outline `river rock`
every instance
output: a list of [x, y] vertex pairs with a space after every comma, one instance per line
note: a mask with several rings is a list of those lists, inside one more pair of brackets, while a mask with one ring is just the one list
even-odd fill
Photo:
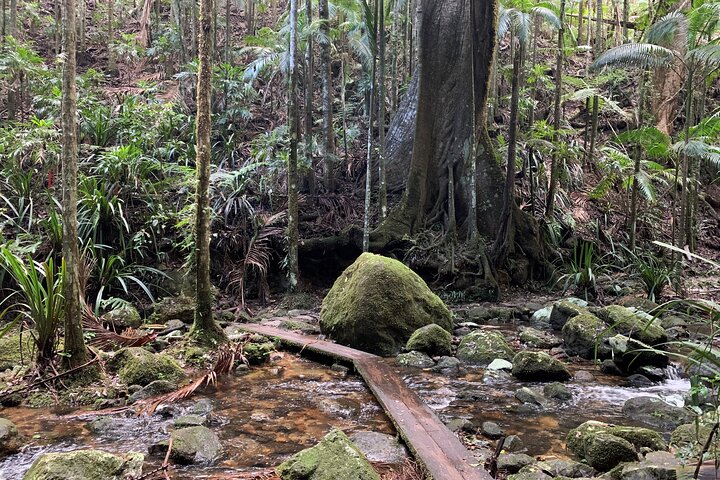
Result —
[[712, 431], [712, 426], [704, 423], [694, 423], [683, 424], [677, 427], [671, 434], [670, 443], [674, 448], [685, 451], [692, 451], [695, 456], [699, 455], [707, 441]]
[[522, 387], [515, 392], [515, 398], [521, 402], [525, 404], [537, 405], [538, 406], [543, 406], [547, 403], [547, 399], [538, 392], [527, 387]]
[[607, 353], [607, 349], [604, 345], [604, 340], [607, 336], [607, 325], [600, 319], [594, 315], [589, 313], [584, 313], [573, 317], [562, 327], [562, 335], [566, 352], [570, 355], [576, 355], [588, 359], [593, 359], [597, 356], [602, 357]]
[[520, 329], [519, 339], [524, 343], [532, 347], [543, 349], [549, 349], [561, 344], [562, 340], [552, 334], [530, 327], [525, 327]]
[[375, 471], [358, 447], [354, 445], [344, 433], [338, 430], [333, 430], [316, 446], [300, 451], [278, 467], [276, 471], [282, 480], [336, 480], [340, 479], [367, 480], [380, 480], [380, 476]]
[[[172, 431], [170, 436], [173, 440], [171, 454], [171, 459], [178, 464], [211, 464], [218, 460], [222, 452], [222, 446], [219, 437], [213, 431], [206, 427], [202, 426], [193, 426]], [[162, 457], [166, 454], [169, 442], [166, 439], [151, 446], [149, 452], [151, 456]]]
[[432, 292], [418, 275], [399, 261], [371, 253], [364, 253], [340, 275], [323, 301], [320, 316], [320, 325], [322, 332], [342, 344], [381, 355], [390, 355], [399, 352], [414, 331], [423, 326], [434, 323], [451, 333], [453, 327], [451, 313], [439, 297]]
[[404, 353], [397, 355], [396, 360], [397, 365], [405, 366], [415, 368], [427, 368], [431, 367], [436, 364], [428, 355], [422, 352], [414, 351]]
[[653, 382], [645, 376], [640, 374], [633, 374], [628, 376], [627, 380], [630, 387], [637, 388], [643, 388], [647, 387], [652, 386]]
[[4, 418], [0, 418], [0, 458], [16, 453], [22, 448], [25, 439], [20, 433], [15, 424], [9, 420]]
[[512, 361], [513, 366], [512, 371], [512, 375], [521, 380], [526, 381], [538, 381], [542, 382], [557, 381], [564, 381], [571, 378], [571, 374], [564, 364], [546, 353], [542, 352], [521, 351], [515, 355]]
[[520, 437], [516, 435], [510, 435], [505, 438], [505, 440], [503, 445], [503, 449], [507, 452], [522, 452], [527, 450], [526, 446]]
[[176, 297], [167, 297], [153, 305], [153, 321], [157, 323], [165, 323], [173, 319], [180, 320], [186, 324], [192, 324], [194, 320], [195, 308], [195, 302], [193, 298], [184, 295], [180, 295]]
[[670, 432], [682, 424], [691, 422], [693, 416], [683, 408], [679, 407], [673, 406], [657, 398], [645, 396], [632, 398], [626, 401], [623, 406], [622, 411], [624, 416], [633, 420], [665, 432]]
[[571, 400], [573, 396], [569, 389], [561, 383], [557, 382], [553, 382], [547, 384], [543, 386], [543, 394], [545, 397], [555, 399], [564, 402]]
[[549, 326], [550, 324], [550, 319], [552, 308], [552, 306], [547, 306], [539, 309], [534, 312], [531, 317], [530, 322], [534, 325], [542, 327]]
[[476, 429], [475, 425], [469, 419], [463, 418], [454, 418], [446, 421], [445, 425], [450, 431], [455, 432], [461, 432], [475, 433]]
[[638, 455], [632, 444], [626, 440], [611, 434], [601, 433], [592, 437], [587, 445], [585, 455], [585, 459], [590, 466], [599, 471], [608, 471], [622, 462], [637, 461]]
[[658, 345], [667, 341], [667, 335], [659, 320], [645, 314], [641, 315], [625, 307], [617, 305], [610, 305], [599, 310], [597, 315], [601, 318], [617, 333], [628, 336], [650, 346]]
[[155, 380], [139, 390], [134, 392], [129, 399], [130, 402], [134, 402], [151, 397], [171, 392], [177, 389], [177, 382], [166, 380]]
[[24, 475], [23, 480], [123, 480], [127, 478], [137, 478], [141, 476], [144, 457], [141, 453], [132, 452], [121, 456], [115, 455], [98, 450], [81, 450], [72, 452], [46, 453], [37, 458], [28, 471]]
[[620, 480], [677, 480], [677, 473], [676, 469], [662, 466], [646, 465], [639, 463], [632, 463], [625, 465], [623, 465], [619, 472], [616, 473], [616, 477]]
[[455, 375], [459, 374], [462, 367], [462, 362], [454, 357], [444, 356], [439, 358], [436, 364], [432, 367], [432, 371], [441, 373], [447, 375]]
[[513, 350], [507, 342], [505, 338], [500, 332], [490, 331], [476, 330], [462, 338], [458, 347], [456, 355], [459, 359], [469, 364], [483, 366], [488, 365], [495, 359], [511, 360], [514, 354]]
[[613, 336], [608, 339], [609, 346], [613, 353], [614, 360], [617, 366], [624, 371], [634, 371], [643, 366], [666, 367], [669, 362], [668, 356], [662, 352], [657, 350], [648, 350], [646, 346], [633, 338], [619, 334]]
[[174, 427], [179, 429], [187, 427], [202, 426], [206, 425], [207, 421], [207, 418], [202, 416], [196, 415], [183, 415], [174, 420]]
[[512, 474], [507, 477], [507, 480], [549, 480], [553, 478], [539, 468], [536, 463], [535, 465], [529, 465], [522, 468], [518, 473]]
[[375, 432], [366, 431], [353, 433], [349, 438], [370, 462], [380, 462], [392, 465], [398, 465], [402, 464], [409, 458], [409, 454], [404, 445], [400, 443], [396, 437], [391, 435]]
[[561, 330], [568, 320], [574, 317], [582, 314], [589, 313], [589, 310], [585, 307], [589, 306], [586, 301], [576, 298], [570, 297], [570, 298], [558, 301], [553, 304], [549, 320], [551, 327], [556, 330]]
[[523, 453], [508, 453], [502, 454], [497, 458], [497, 465], [498, 469], [510, 473], [517, 473], [525, 466], [534, 464], [537, 461], [532, 457]]
[[503, 436], [504, 432], [500, 426], [496, 422], [486, 421], [481, 424], [481, 430], [482, 434], [489, 438], [493, 439], [497, 439]]
[[107, 322], [113, 325], [117, 331], [128, 328], [138, 328], [144, 323], [137, 309], [129, 304], [124, 304], [103, 315], [102, 319]]
[[451, 354], [452, 336], [449, 332], [438, 325], [433, 323], [422, 327], [416, 330], [411, 336], [406, 345], [407, 351], [420, 351], [432, 356], [446, 356]]
[[623, 439], [629, 442], [638, 451], [645, 448], [655, 451], [661, 450], [665, 450], [667, 446], [660, 433], [650, 429], [638, 427], [611, 425], [602, 422], [594, 421], [586, 421], [568, 433], [566, 439], [567, 449], [580, 458], [586, 458], [588, 446], [594, 437], [599, 434], [609, 434]]
[[559, 459], [549, 459], [536, 463], [536, 466], [553, 477], [579, 478], [584, 477], [591, 477], [595, 474], [595, 470], [586, 464], [571, 460]]
[[145, 386], [157, 380], [165, 380], [173, 382], [180, 379], [184, 376], [184, 372], [174, 359], [164, 354], [155, 354], [139, 347], [133, 347], [131, 348], [124, 348], [117, 352], [108, 364], [110, 369], [117, 372], [121, 380], [128, 385], [139, 384], [137, 385]]

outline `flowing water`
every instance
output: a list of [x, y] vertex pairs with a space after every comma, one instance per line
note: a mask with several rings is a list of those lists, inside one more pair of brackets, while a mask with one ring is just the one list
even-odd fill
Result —
[[[210, 467], [192, 466], [173, 468], [174, 479], [211, 478], [235, 470], [248, 471], [275, 466], [293, 453], [313, 445], [335, 426], [348, 432], [373, 431], [394, 434], [392, 425], [359, 377], [339, 373], [326, 366], [286, 353], [271, 364], [253, 369], [247, 374], [222, 381], [220, 387], [209, 393], [202, 393], [171, 408], [175, 416], [200, 410], [213, 410], [208, 416], [211, 428], [219, 435], [225, 449], [224, 457], [217, 465]], [[634, 388], [625, 385], [626, 379], [600, 374], [590, 362], [571, 363], [573, 374], [586, 370], [595, 378], [591, 381], [571, 380], [565, 384], [574, 395], [570, 402], [549, 401], [543, 408], [521, 405], [514, 397], [514, 391], [523, 386], [542, 388], [540, 384], [520, 382], [508, 375], [487, 376], [482, 368], [470, 368], [458, 377], [396, 366], [396, 372], [444, 419], [467, 418], [477, 426], [488, 420], [497, 422], [506, 434], [519, 434], [531, 455], [566, 457], [564, 438], [569, 430], [589, 419], [633, 426], [633, 421], [622, 416], [622, 406], [625, 400], [639, 396], [655, 396], [682, 406], [682, 397], [690, 385], [672, 370], [667, 381], [650, 387]], [[113, 423], [113, 428], [105, 433], [92, 433], [87, 426], [94, 416], [78, 417], [78, 412], [48, 409], [9, 408], [2, 411], [1, 415], [15, 422], [21, 431], [32, 438], [32, 444], [21, 453], [0, 461], [0, 479], [19, 479], [39, 454], [52, 451], [64, 451], [91, 447], [117, 453], [131, 451], [147, 452], [148, 446], [167, 437], [173, 423], [172, 416], [157, 414], [150, 417], [120, 416]], [[149, 458], [145, 471], [159, 466], [162, 460]]]

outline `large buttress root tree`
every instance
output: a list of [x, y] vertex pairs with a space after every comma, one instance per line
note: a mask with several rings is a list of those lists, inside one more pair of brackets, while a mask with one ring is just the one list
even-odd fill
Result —
[[[503, 250], [510, 263], [510, 274], [520, 282], [534, 264], [543, 264], [537, 223], [514, 205], [503, 205], [514, 196], [504, 195], [503, 173], [494, 154], [486, 128], [488, 91], [497, 24], [497, 0], [423, 0], [418, 16], [421, 25], [418, 43], [418, 67], [412, 84], [389, 129], [386, 150], [389, 188], [397, 191], [405, 187], [403, 198], [372, 236], [372, 246], [378, 248], [406, 235], [412, 235], [441, 222], [447, 232], [456, 224], [458, 239], [468, 238], [475, 223], [481, 236], [488, 240], [495, 239], [502, 227], [503, 237], [509, 243]], [[512, 213], [512, 220], [508, 226], [499, 214], [504, 208]]]

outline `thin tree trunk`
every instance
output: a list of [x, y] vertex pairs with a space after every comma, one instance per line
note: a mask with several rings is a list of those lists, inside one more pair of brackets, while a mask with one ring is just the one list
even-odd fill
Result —
[[80, 289], [80, 270], [81, 261], [78, 244], [77, 195], [77, 165], [78, 161], [77, 122], [76, 49], [76, 7], [75, 0], [63, 0], [63, 44], [65, 56], [63, 64], [61, 110], [62, 143], [61, 158], [62, 167], [63, 205], [62, 213], [63, 221], [63, 256], [65, 267], [63, 286], [63, 294], [65, 303], [64, 320], [64, 362], [69, 369], [86, 363], [88, 359], [81, 323], [82, 315], [82, 293]]
[[[540, 21], [537, 17], [533, 17], [533, 31], [531, 61], [530, 71], [533, 72], [537, 63], [538, 38], [540, 35]], [[532, 101], [530, 103], [527, 123], [531, 128], [535, 121], [535, 107], [538, 81], [536, 77], [531, 86], [531, 92], [530, 96]]]
[[[637, 226], [639, 195], [639, 187], [638, 178], [641, 168], [642, 151], [640, 146], [635, 146], [634, 151], [635, 159], [633, 173], [633, 177], [631, 197], [630, 214], [629, 249], [634, 252], [636, 245]], [[644, 106], [646, 91], [646, 76], [644, 71], [641, 77], [640, 94], [638, 105], [638, 128], [642, 128], [642, 124], [644, 113]]]
[[298, 169], [297, 164], [298, 130], [299, 119], [297, 103], [297, 65], [296, 61], [297, 53], [297, 0], [290, 0], [289, 4], [290, 12], [289, 20], [290, 24], [290, 49], [288, 103], [288, 114], [290, 137], [290, 153], [288, 157], [288, 263], [289, 270], [288, 275], [288, 289], [293, 292], [298, 288], [299, 272], [298, 249], [299, 226], [298, 197]]
[[[0, 15], [0, 45], [5, 43], [6, 30], [7, 30], [6, 20], [7, 0], [2, 0], [2, 12]], [[60, 1], [56, 0], [55, 4], [56, 18], [56, 38], [60, 39], [60, 21], [58, 12], [60, 11]], [[57, 40], [58, 47], [55, 49], [59, 52], [59, 48], [60, 40]]]
[[396, 110], [398, 105], [398, 59], [399, 55], [398, 48], [398, 37], [399, 9], [400, 1], [394, 0], [393, 13], [391, 32], [391, 50], [392, 54], [391, 77], [391, 90], [390, 94], [391, 100], [391, 111], [393, 114]]
[[6, 29], [7, 31], [7, 35], [14, 37], [16, 36], [17, 20], [17, 0], [10, 0], [10, 4], [9, 19], [8, 24]]
[[78, 20], [77, 24], [78, 30], [78, 47], [80, 51], [85, 51], [85, 43], [86, 21], [86, 0], [78, 0]]
[[[564, 52], [564, 22], [565, 0], [561, 0], [560, 5], [560, 28], [558, 32], [555, 80], [554, 105], [554, 123], [553, 144], [557, 144], [561, 125], [562, 76]], [[545, 215], [547, 219], [552, 219], [554, 214], [554, 207], [561, 160], [556, 147], [553, 152], [550, 171], [550, 184], [548, 190]]]
[[199, 34], [198, 25], [199, 21], [198, 14], [198, 8], [196, 0], [191, 0], [191, 37], [192, 35], [191, 44], [191, 54], [192, 58], [196, 57], [198, 53], [198, 44]]
[[[54, 9], [55, 29], [54, 33], [55, 49], [56, 55], [60, 54], [62, 50], [62, 0], [56, 0], [54, 4]], [[3, 20], [5, 17], [5, 8], [6, 0], [2, 0], [3, 4]], [[2, 35], [4, 40], [5, 32], [3, 23], [3, 28]]]
[[630, 0], [623, 0], [623, 43], [627, 43], [630, 41], [629, 34], [629, 30], [628, 26], [630, 10]]
[[[374, 110], [375, 104], [374, 98], [376, 93], [376, 59], [377, 45], [373, 45], [371, 49], [373, 58], [372, 59], [371, 73], [370, 98], [368, 112], [368, 126], [367, 139], [366, 162], [365, 202], [364, 207], [363, 251], [365, 252], [369, 251], [370, 231], [370, 215], [372, 184], [372, 157], [373, 135]], [[373, 32], [373, 38], [377, 39], [378, 25], [378, 11], [376, 2], [375, 9]], [[419, 4], [417, 8], [421, 8]]]
[[255, 34], [255, 0], [246, 0], [246, 22], [249, 36]]
[[226, 18], [225, 31], [225, 35], [224, 42], [225, 40], [224, 51], [224, 62], [228, 64], [230, 63], [231, 39], [231, 29], [232, 25], [231, 20], [231, 0], [226, 0], [225, 9]]
[[580, 0], [578, 8], [578, 23], [577, 32], [578, 30], [577, 39], [577, 45], [583, 45], [583, 37], [584, 15], [584, 9], [585, 5], [584, 0]]
[[384, 4], [384, 0], [377, 0], [378, 4], [378, 16], [379, 68], [378, 91], [378, 124], [379, 136], [378, 140], [379, 144], [378, 173], [378, 199], [380, 211], [380, 217], [383, 221], [387, 216], [387, 191], [385, 167], [385, 69], [385, 25]]
[[108, 18], [107, 22], [108, 32], [108, 40], [107, 44], [108, 58], [108, 69], [111, 73], [117, 70], [114, 52], [112, 47], [114, 40], [114, 24], [113, 26], [115, 20], [114, 15], [114, 4], [115, 0], [107, 0], [108, 6]]
[[[313, 64], [313, 42], [312, 35], [309, 35], [306, 42], [304, 88], [304, 106], [305, 128], [304, 136], [305, 152], [305, 158], [309, 171], [307, 177], [308, 188], [311, 195], [315, 195], [316, 189], [316, 184], [314, 163], [312, 153], [313, 125], [313, 95], [314, 91], [313, 78], [314, 69]], [[312, 0], [306, 0], [305, 4], [306, 10], [306, 22], [309, 26], [312, 22]]]
[[[321, 46], [322, 95], [323, 111], [323, 148], [325, 184], [327, 191], [332, 193], [335, 192], [335, 175], [334, 171], [336, 162], [332, 99], [333, 93], [331, 61], [331, 46], [328, 42], [324, 42]], [[329, 38], [329, 13], [328, 0], [319, 0], [318, 5], [319, 17], [322, 22], [320, 28], [322, 33]]]
[[196, 144], [196, 204], [195, 233], [196, 303], [192, 335], [198, 342], [208, 344], [225, 340], [224, 332], [213, 319], [213, 301], [210, 266], [210, 222], [211, 212], [209, 192], [211, 153], [211, 108], [213, 45], [212, 16], [214, 11], [213, 0], [201, 0], [200, 7], [199, 63], [197, 85]]

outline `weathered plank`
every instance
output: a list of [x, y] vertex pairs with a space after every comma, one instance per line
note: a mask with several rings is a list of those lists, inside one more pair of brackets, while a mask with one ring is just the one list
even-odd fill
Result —
[[491, 480], [490, 476], [484, 469], [473, 467], [474, 458], [453, 433], [449, 431], [433, 411], [411, 390], [406, 386], [402, 379], [378, 356], [329, 342], [314, 339], [295, 333], [266, 326], [248, 324], [242, 326], [245, 330], [276, 338], [291, 345], [353, 363], [356, 370], [362, 377], [396, 427], [400, 435], [418, 460], [435, 480]]

